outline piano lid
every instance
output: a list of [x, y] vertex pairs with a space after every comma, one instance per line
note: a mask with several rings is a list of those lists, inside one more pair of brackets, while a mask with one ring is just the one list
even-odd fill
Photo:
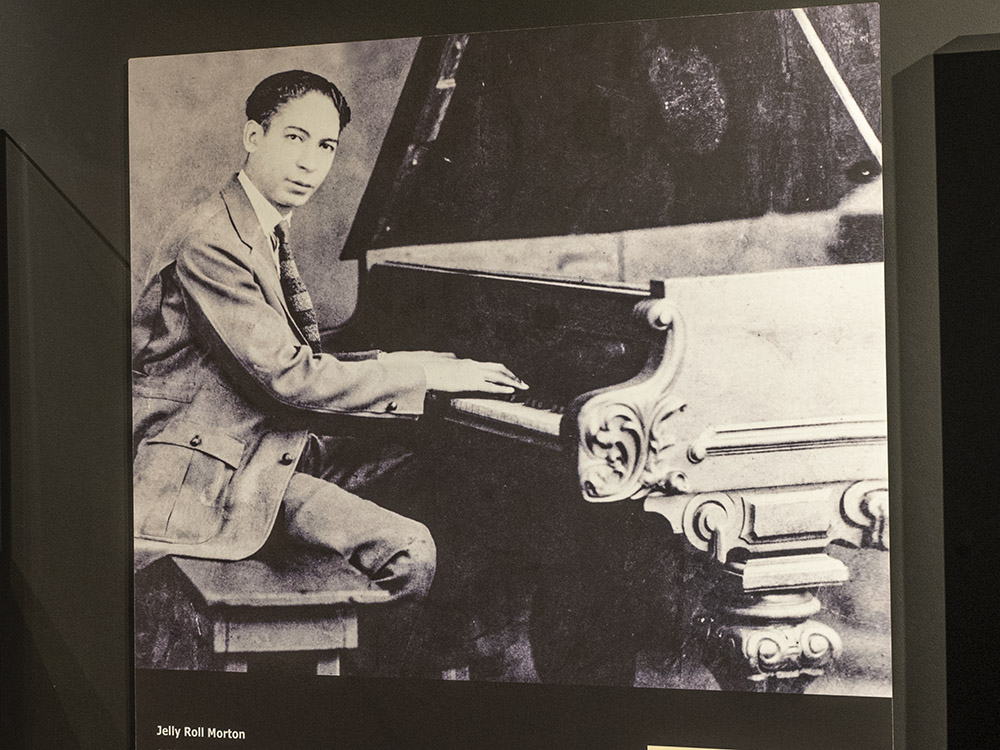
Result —
[[[879, 165], [841, 102], [791, 10], [423, 38], [341, 257], [359, 258], [375, 248], [601, 233], [832, 209], [862, 182], [878, 177]], [[877, 5], [871, 4], [808, 9], [812, 24], [874, 133], [881, 129]]]

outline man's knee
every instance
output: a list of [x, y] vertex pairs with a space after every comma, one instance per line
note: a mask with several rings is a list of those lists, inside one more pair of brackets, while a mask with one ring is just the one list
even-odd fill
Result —
[[426, 596], [429, 591], [435, 575], [437, 560], [436, 544], [428, 528], [420, 522], [412, 521], [412, 527], [407, 541], [404, 546], [407, 558], [405, 575], [406, 579], [406, 594], [420, 598]]

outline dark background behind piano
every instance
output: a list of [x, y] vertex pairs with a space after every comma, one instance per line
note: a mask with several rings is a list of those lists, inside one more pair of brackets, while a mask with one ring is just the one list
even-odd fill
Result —
[[[184, 209], [215, 191], [242, 162], [242, 103], [256, 81], [282, 67], [313, 69], [338, 82], [355, 109], [330, 176], [313, 201], [295, 214], [297, 257], [326, 331], [348, 318], [356, 302], [357, 264], [337, 262], [373, 248], [580, 235], [796, 214], [813, 216], [815, 222], [770, 220], [768, 232], [748, 223], [700, 234], [693, 244], [657, 235], [626, 243], [620, 262], [604, 262], [620, 278], [610, 278], [585, 244], [562, 243], [557, 270], [585, 278], [646, 283], [649, 277], [748, 271], [832, 262], [882, 260], [881, 204], [874, 200], [867, 222], [856, 223], [837, 248], [836, 216], [826, 214], [881, 171], [789, 11], [473, 35], [457, 70], [455, 90], [436, 137], [414, 167], [402, 166], [394, 148], [379, 150], [391, 122], [387, 146], [408, 146], [415, 136], [417, 113], [434, 86], [443, 39], [409, 39], [341, 46], [133, 60], [129, 72], [131, 254], [133, 299], [155, 245]], [[811, 20], [873, 130], [881, 132], [878, 11], [875, 3], [811, 10]], [[393, 196], [397, 209], [383, 216], [391, 185], [406, 181], [406, 197]], [[477, 253], [459, 248], [453, 262], [477, 268]], [[419, 109], [393, 113], [405, 79], [405, 98]]]
[[[879, 167], [821, 68], [791, 12], [781, 11], [558, 29], [540, 29], [469, 38], [456, 72], [454, 92], [433, 144], [416, 143], [419, 165], [404, 164], [395, 176], [404, 180], [415, 171], [405, 206], [389, 218], [393, 228], [374, 237], [375, 247], [598, 233], [831, 209]], [[813, 9], [809, 14], [818, 34], [876, 134], [881, 130], [879, 75], [879, 24], [877, 4]], [[432, 80], [412, 80], [431, 92]]]
[[[53, 302], [63, 313], [63, 323], [38, 333], [46, 345], [96, 363], [85, 371], [73, 366], [30, 374], [48, 397], [52, 424], [29, 426], [51, 432], [63, 408], [76, 412], [82, 402], [111, 417], [57, 425], [79, 454], [72, 477], [62, 459], [36, 460], [33, 471], [59, 483], [43, 482], [20, 500], [55, 510], [81, 504], [98, 521], [84, 529], [64, 523], [56, 511], [32, 538], [17, 539], [22, 551], [38, 552], [42, 560], [34, 571], [4, 567], [20, 584], [17, 600], [4, 588], [4, 722], [14, 747], [125, 747], [129, 723], [130, 627], [127, 615], [130, 587], [128, 576], [127, 429], [118, 422], [127, 409], [125, 349], [128, 284], [122, 276], [120, 285], [102, 289], [82, 279]], [[331, 7], [312, 1], [292, 7], [261, 2], [123, 4], [115, 0], [76, 4], [57, 2], [16, 3], [4, 0], [0, 121], [120, 253], [127, 247], [127, 174], [125, 156], [125, 61], [130, 56], [497, 28], [765, 8], [778, 3], [741, 0], [605, 3], [553, 2], [529, 9], [485, 3], [390, 3]], [[928, 54], [957, 35], [1000, 31], [1000, 11], [993, 0], [884, 0], [882, 12], [887, 174], [887, 258], [894, 283], [890, 283], [890, 418], [897, 437], [904, 422], [908, 443], [893, 449], [893, 473], [907, 499], [906, 519], [893, 522], [907, 547], [905, 605], [907, 642], [897, 640], [897, 711], [897, 745], [920, 749], [944, 746], [941, 560], [938, 404], [934, 222], [933, 131], [922, 118], [932, 107]], [[109, 327], [83, 304], [96, 296], [121, 311], [121, 329]], [[79, 562], [67, 576], [53, 577], [53, 558], [75, 555]], [[90, 326], [66, 326], [65, 318], [80, 314]], [[893, 558], [898, 583], [904, 582], [902, 559]], [[52, 495], [61, 487], [72, 487], [72, 496]], [[9, 555], [14, 542], [6, 535], [3, 554]], [[900, 309], [906, 319], [900, 330], [894, 325]], [[981, 729], [996, 720], [980, 713]], [[67, 599], [64, 589], [76, 589], [82, 596]]]

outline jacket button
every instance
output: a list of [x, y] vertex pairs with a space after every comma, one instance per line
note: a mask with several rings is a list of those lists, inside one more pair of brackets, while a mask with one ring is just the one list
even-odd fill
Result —
[[386, 406], [386, 411], [392, 413], [390, 412], [395, 412], [398, 408], [398, 404], [394, 401], [390, 401]]
[[281, 457], [279, 462], [283, 465], [291, 465], [294, 461], [294, 457], [291, 453], [285, 452]]
[[202, 443], [202, 438], [198, 435], [196, 435], [191, 438], [190, 443], [191, 447], [199, 447]]

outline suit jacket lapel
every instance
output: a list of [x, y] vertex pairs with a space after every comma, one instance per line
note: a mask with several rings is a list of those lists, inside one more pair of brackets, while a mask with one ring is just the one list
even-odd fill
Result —
[[235, 175], [223, 188], [221, 194], [226, 205], [234, 227], [241, 241], [252, 251], [250, 256], [253, 269], [261, 283], [270, 290], [271, 294], [279, 303], [291, 328], [295, 331], [300, 340], [305, 344], [306, 338], [291, 314], [281, 287], [279, 273], [274, 261], [273, 251], [270, 239], [264, 234], [257, 216], [242, 186]]

